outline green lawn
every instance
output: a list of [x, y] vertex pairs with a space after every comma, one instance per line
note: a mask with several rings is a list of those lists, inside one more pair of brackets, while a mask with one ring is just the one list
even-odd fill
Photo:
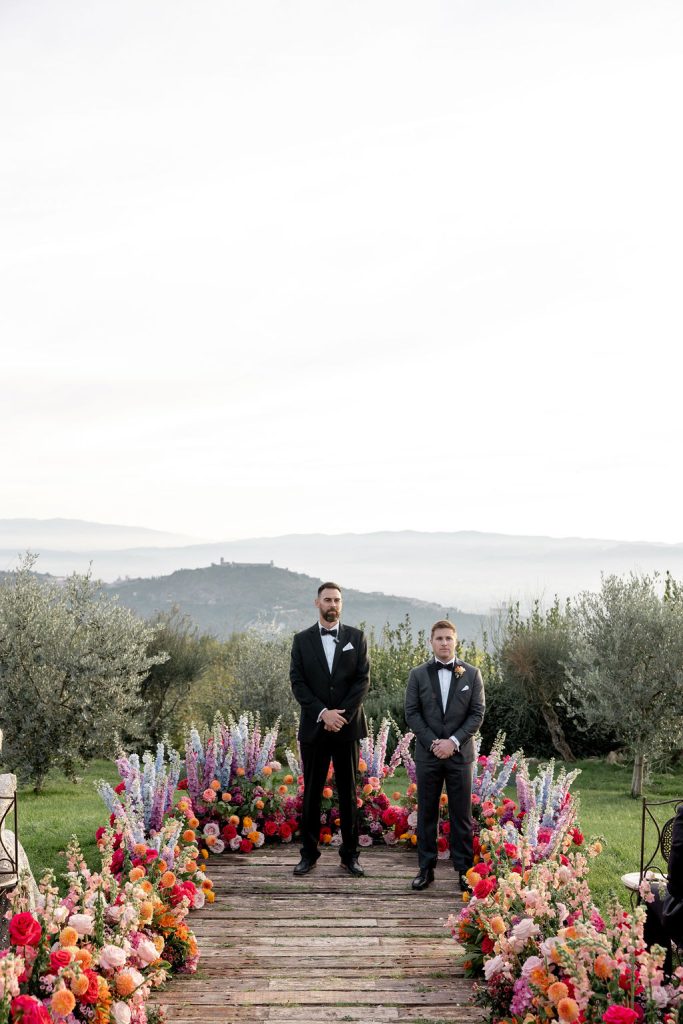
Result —
[[[81, 782], [74, 784], [57, 774], [48, 781], [43, 794], [37, 796], [29, 789], [21, 789], [19, 797], [19, 832], [37, 878], [46, 867], [52, 867], [59, 873], [64, 869], [64, 860], [60, 855], [72, 834], [78, 834], [88, 863], [93, 866], [99, 862], [94, 839], [95, 829], [107, 821], [107, 812], [94, 787], [96, 779], [104, 778], [114, 783], [119, 780], [112, 762], [97, 761], [84, 771]], [[627, 897], [619, 878], [625, 871], [638, 869], [641, 813], [641, 802], [629, 797], [631, 770], [628, 766], [608, 765], [601, 761], [585, 760], [566, 768], [580, 767], [582, 772], [572, 789], [580, 798], [580, 825], [587, 839], [596, 834], [605, 838], [604, 851], [591, 865], [591, 888], [598, 903], [603, 903], [610, 889], [614, 889], [627, 906]], [[646, 786], [646, 796], [659, 799], [683, 797], [683, 770], [675, 774], [653, 776]], [[388, 794], [404, 790], [408, 780], [401, 770], [384, 788]]]
[[20, 788], [18, 803], [20, 841], [26, 850], [34, 875], [38, 879], [46, 868], [52, 868], [59, 874], [65, 870], [65, 859], [58, 854], [64, 850], [71, 836], [75, 833], [80, 840], [85, 857], [91, 867], [98, 865], [98, 852], [95, 842], [95, 831], [99, 826], [107, 823], [108, 817], [107, 809], [96, 791], [94, 783], [101, 778], [116, 784], [119, 780], [115, 764], [106, 760], [97, 760], [82, 770], [81, 780], [75, 784], [56, 772], [47, 780], [43, 794], [36, 795], [31, 788]]

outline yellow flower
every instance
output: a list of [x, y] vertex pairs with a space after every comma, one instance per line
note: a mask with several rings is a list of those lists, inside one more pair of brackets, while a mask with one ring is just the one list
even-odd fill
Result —
[[248, 831], [252, 829], [253, 821], [249, 816], [245, 816], [242, 823], [244, 828]]
[[74, 927], [66, 926], [60, 933], [59, 940], [61, 946], [75, 946], [78, 941], [78, 933]]

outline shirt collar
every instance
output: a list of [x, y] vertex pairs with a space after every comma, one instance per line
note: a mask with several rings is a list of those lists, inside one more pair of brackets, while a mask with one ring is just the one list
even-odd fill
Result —
[[331, 627], [324, 626], [318, 622], [318, 627], [321, 632], [323, 628], [328, 629], [328, 628], [334, 630], [335, 630], [338, 634], [341, 627], [341, 623], [339, 622], [335, 625]]

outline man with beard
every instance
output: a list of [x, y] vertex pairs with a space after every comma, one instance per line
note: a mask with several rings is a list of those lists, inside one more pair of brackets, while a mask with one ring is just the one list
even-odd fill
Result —
[[341, 624], [342, 594], [337, 583], [325, 582], [319, 587], [315, 604], [318, 610], [318, 623], [295, 635], [291, 651], [290, 679], [294, 696], [301, 707], [299, 734], [304, 780], [301, 859], [294, 869], [294, 876], [305, 875], [314, 868], [320, 854], [318, 849], [322, 792], [332, 760], [338, 794], [342, 841], [339, 851], [342, 867], [357, 878], [365, 875], [357, 860], [359, 855], [356, 781], [359, 759], [359, 740], [367, 735], [367, 725], [362, 703], [369, 689], [369, 663], [365, 636], [359, 629]]

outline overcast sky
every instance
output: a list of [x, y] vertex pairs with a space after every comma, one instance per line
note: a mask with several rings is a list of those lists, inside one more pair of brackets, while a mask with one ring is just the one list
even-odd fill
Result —
[[210, 538], [388, 529], [461, 530], [683, 541], [681, 462], [683, 163], [683, 4], [656, 0], [448, 2], [305, 2], [0, 0], [0, 344], [2, 351], [0, 518], [64, 516], [146, 526]]

